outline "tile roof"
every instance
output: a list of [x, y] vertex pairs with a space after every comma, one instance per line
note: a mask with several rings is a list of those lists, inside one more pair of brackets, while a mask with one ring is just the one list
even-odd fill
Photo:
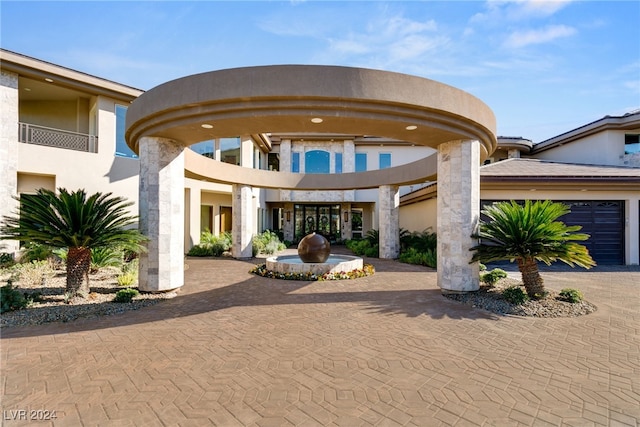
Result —
[[596, 165], [564, 163], [535, 159], [514, 158], [501, 161], [482, 166], [480, 169], [480, 174], [482, 178], [504, 178], [508, 177], [513, 178], [546, 178], [550, 177], [567, 178], [628, 178], [635, 181], [640, 178], [640, 168], [618, 166]]

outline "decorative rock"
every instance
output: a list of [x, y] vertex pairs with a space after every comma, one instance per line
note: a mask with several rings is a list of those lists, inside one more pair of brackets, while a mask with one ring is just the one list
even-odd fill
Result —
[[298, 254], [301, 260], [306, 263], [324, 263], [329, 258], [330, 252], [330, 243], [325, 237], [314, 232], [304, 237], [298, 244]]

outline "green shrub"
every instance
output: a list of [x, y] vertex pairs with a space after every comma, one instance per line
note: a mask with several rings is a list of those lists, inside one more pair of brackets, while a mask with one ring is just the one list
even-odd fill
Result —
[[485, 273], [480, 276], [480, 280], [484, 283], [492, 287], [501, 279], [507, 277], [507, 273], [504, 270], [497, 268]]
[[115, 278], [119, 286], [123, 286], [125, 287], [132, 286], [138, 281], [139, 261], [136, 257], [130, 261], [123, 264], [121, 270], [123, 271]]
[[27, 306], [28, 302], [22, 293], [9, 282], [8, 284], [0, 288], [0, 313], [21, 309]]
[[124, 252], [121, 248], [105, 247], [100, 247], [96, 248], [93, 248], [91, 252], [91, 272], [97, 272], [100, 268], [111, 267], [121, 267], [124, 261]]
[[479, 271], [486, 271], [486, 269], [487, 269], [485, 264], [479, 262], [478, 265], [479, 263]]
[[12, 266], [15, 264], [15, 260], [13, 254], [9, 253], [0, 253], [0, 268], [7, 268]]
[[379, 230], [375, 229], [372, 229], [366, 232], [365, 238], [371, 245], [372, 246], [378, 245], [379, 243]]
[[426, 253], [429, 251], [437, 251], [437, 235], [427, 229], [421, 232], [409, 232], [405, 230], [400, 230], [400, 251], [401, 253], [412, 248], [421, 253]]
[[203, 246], [199, 245], [195, 245], [188, 251], [187, 255], [189, 256], [200, 257], [213, 256], [213, 253], [210, 247]]
[[116, 277], [116, 280], [119, 286], [128, 287], [134, 285], [137, 280], [137, 272], [133, 271], [128, 271], [120, 274]]
[[46, 245], [36, 243], [32, 242], [28, 242], [21, 248], [20, 255], [19, 259], [21, 263], [29, 263], [33, 261], [43, 261], [48, 259], [52, 257], [53, 253], [52, 248]]
[[375, 257], [379, 257], [379, 246], [376, 241], [375, 245], [370, 241], [372, 240], [365, 239], [361, 240], [350, 240], [346, 242], [347, 248], [351, 250], [355, 254], [359, 256]]
[[516, 286], [512, 286], [505, 289], [501, 294], [506, 301], [513, 304], [518, 305], [522, 304], [530, 299], [529, 298], [525, 291], [520, 287]]
[[131, 288], [128, 288], [124, 289], [118, 290], [113, 301], [119, 303], [130, 303], [134, 297], [138, 295], [140, 293], [135, 289]]
[[262, 233], [254, 236], [252, 240], [252, 251], [254, 256], [261, 253], [264, 254], [271, 255], [279, 251], [286, 249], [286, 245], [281, 241], [277, 233], [269, 230], [266, 230]]
[[559, 294], [560, 298], [568, 302], [573, 303], [577, 303], [582, 301], [583, 299], [583, 295], [581, 291], [577, 289], [569, 288], [565, 288], [561, 290]]
[[199, 257], [214, 256], [219, 257], [226, 251], [231, 249], [232, 242], [230, 233], [224, 233], [217, 236], [208, 231], [202, 231], [200, 238], [200, 244], [193, 246], [186, 255]]
[[433, 268], [437, 268], [437, 254], [435, 249], [429, 249], [424, 252], [419, 252], [416, 248], [410, 247], [400, 254], [399, 261], [405, 263], [421, 265], [427, 266]]

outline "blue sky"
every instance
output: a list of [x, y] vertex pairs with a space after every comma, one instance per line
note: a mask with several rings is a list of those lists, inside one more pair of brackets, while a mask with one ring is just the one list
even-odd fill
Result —
[[498, 1], [196, 1], [169, 2], [91, 1], [43, 2], [1, 0], [0, 7], [1, 24], [0, 47], [145, 90], [172, 79], [204, 71], [265, 64], [324, 64], [365, 67], [418, 75], [455, 86], [477, 96], [492, 108], [498, 120], [498, 135], [521, 136], [539, 142], [607, 115], [620, 115], [640, 108], [640, 1]]

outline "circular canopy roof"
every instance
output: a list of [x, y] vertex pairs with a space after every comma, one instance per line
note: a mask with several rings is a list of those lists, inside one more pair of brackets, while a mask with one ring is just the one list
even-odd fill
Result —
[[[265, 133], [324, 133], [379, 136], [436, 148], [441, 143], [456, 140], [479, 140], [482, 160], [496, 149], [495, 117], [486, 104], [468, 93], [429, 79], [385, 71], [347, 67], [304, 65], [275, 65], [221, 70], [186, 77], [171, 81], [149, 90], [134, 101], [127, 112], [126, 139], [129, 146], [138, 153], [138, 140], [144, 136], [168, 138], [186, 146], [209, 139]], [[339, 176], [304, 178], [305, 174], [291, 174], [243, 169], [234, 174], [235, 183], [264, 186], [263, 172], [279, 182], [277, 188], [344, 189], [345, 175], [370, 175], [351, 179], [352, 188], [369, 188], [384, 184], [402, 184], [422, 181], [435, 175], [435, 170], [416, 161], [413, 173], [408, 165], [395, 167], [384, 173], [343, 174]], [[186, 162], [187, 174], [216, 181], [231, 182], [222, 176], [220, 168], [239, 168], [204, 158], [210, 164], [215, 164], [208, 173], [200, 158], [196, 168], [189, 155]]]

